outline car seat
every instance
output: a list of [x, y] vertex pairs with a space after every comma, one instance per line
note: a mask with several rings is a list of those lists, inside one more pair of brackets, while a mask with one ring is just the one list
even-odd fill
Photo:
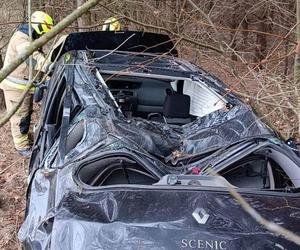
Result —
[[173, 93], [166, 96], [163, 109], [163, 116], [166, 123], [175, 124], [182, 125], [180, 124], [185, 124], [191, 122], [191, 117], [189, 113], [190, 107], [190, 96], [184, 94], [174, 93]]

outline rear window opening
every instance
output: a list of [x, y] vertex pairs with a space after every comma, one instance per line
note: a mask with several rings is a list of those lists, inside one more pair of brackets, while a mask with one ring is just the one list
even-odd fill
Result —
[[[292, 188], [296, 188], [300, 186], [300, 176], [297, 165], [289, 158], [282, 153], [273, 149], [265, 148], [256, 151], [235, 162], [221, 168], [218, 173], [230, 183], [233, 187], [251, 190], [263, 190], [286, 191]], [[80, 166], [75, 174], [75, 178], [82, 184], [93, 187], [100, 187], [116, 185], [150, 185], [162, 183], [163, 177], [168, 175], [152, 170], [150, 166], [145, 165], [131, 155], [127, 154], [117, 154], [104, 156]], [[191, 181], [198, 177], [202, 180], [201, 175], [183, 175], [178, 172], [177, 176], [181, 176], [186, 179], [191, 179], [190, 185], [198, 185]], [[184, 183], [176, 183], [180, 185], [184, 185]], [[217, 182], [214, 186], [220, 186]], [[204, 178], [207, 174], [205, 170]], [[219, 163], [224, 165], [225, 163]], [[167, 183], [162, 185], [168, 185]]]
[[[292, 180], [289, 176], [285, 171], [286, 170], [290, 171], [295, 168], [291, 165], [295, 164], [290, 160], [288, 161], [280, 156], [275, 150], [270, 155], [252, 154], [237, 162], [227, 167], [218, 173], [222, 176], [231, 184], [236, 187], [241, 188], [255, 189], [262, 190], [279, 190], [284, 189], [291, 188], [295, 186]], [[280, 164], [284, 162], [283, 169]]]
[[200, 81], [194, 81], [188, 78], [175, 78], [171, 79], [166, 76], [155, 78], [151, 78], [136, 76], [124, 76], [120, 75], [116, 76], [106, 75], [102, 75], [112, 95], [119, 106], [124, 116], [128, 118], [137, 117], [153, 121], [171, 124], [183, 125], [191, 122], [198, 117], [202, 117], [208, 114], [221, 109], [225, 109], [227, 104], [226, 100], [213, 90]]
[[86, 164], [79, 168], [77, 175], [78, 180], [83, 183], [87, 185], [96, 187], [103, 186], [123, 184], [132, 184], [147, 185], [151, 185], [157, 182], [160, 178], [151, 173], [144, 167], [132, 158], [124, 156], [113, 156], [100, 159], [91, 163]]

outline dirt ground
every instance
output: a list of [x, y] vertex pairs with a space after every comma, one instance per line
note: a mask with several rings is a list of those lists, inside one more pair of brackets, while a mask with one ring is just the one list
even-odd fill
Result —
[[14, 149], [11, 137], [9, 124], [4, 125], [6, 126], [0, 128], [0, 249], [20, 249], [20, 245], [17, 237], [18, 231], [23, 219], [25, 204], [25, 197], [27, 182], [27, 174], [28, 160], [19, 156], [17, 152]]

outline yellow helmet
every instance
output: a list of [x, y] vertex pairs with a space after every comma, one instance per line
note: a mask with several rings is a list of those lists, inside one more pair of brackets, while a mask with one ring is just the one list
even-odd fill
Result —
[[121, 29], [121, 25], [119, 21], [115, 18], [113, 17], [111, 17], [107, 19], [104, 23], [105, 23], [102, 28], [102, 31], [120, 31]]
[[37, 33], [37, 34], [41, 35], [50, 31], [54, 24], [54, 22], [53, 18], [46, 13], [42, 11], [36, 11], [31, 15], [31, 19], [32, 27]]

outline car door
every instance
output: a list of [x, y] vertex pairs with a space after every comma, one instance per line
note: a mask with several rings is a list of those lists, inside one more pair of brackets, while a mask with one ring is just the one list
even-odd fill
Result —
[[29, 168], [30, 172], [34, 168], [38, 167], [58, 136], [62, 122], [62, 118], [63, 106], [66, 89], [66, 81], [65, 77], [62, 72], [56, 77], [52, 77], [47, 87], [48, 87], [46, 95], [44, 98], [40, 115], [39, 127], [36, 133], [36, 136]]

